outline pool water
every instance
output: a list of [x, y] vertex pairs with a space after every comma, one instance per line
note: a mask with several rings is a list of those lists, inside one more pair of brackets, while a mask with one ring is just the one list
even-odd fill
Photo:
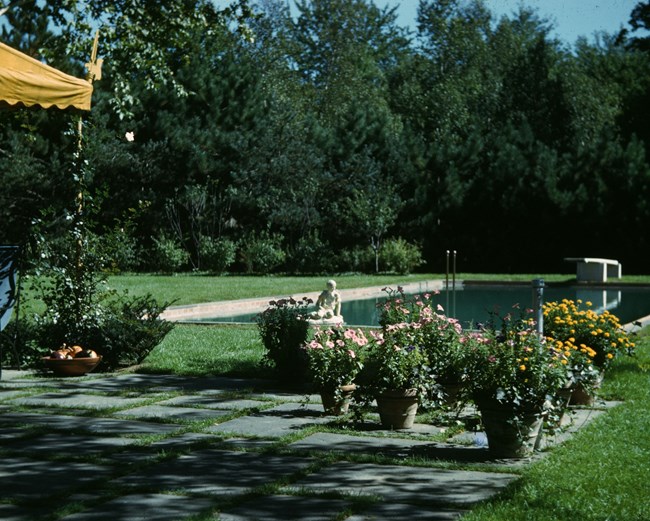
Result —
[[[530, 308], [534, 307], [534, 294], [531, 286], [473, 286], [469, 285], [455, 291], [443, 291], [432, 297], [433, 304], [442, 306], [446, 315], [457, 318], [465, 327], [488, 321], [491, 311], [504, 315], [511, 311], [513, 307]], [[563, 287], [544, 287], [543, 302], [561, 300], [565, 298], [593, 303], [591, 309], [600, 313], [606, 309], [617, 316], [623, 323], [628, 323], [650, 314], [650, 289], [642, 288], [607, 289], [593, 289], [582, 287]], [[347, 324], [357, 325], [378, 325], [379, 313], [376, 307], [385, 299], [373, 299], [373, 303], [366, 301], [357, 301], [349, 302], [342, 312]]]
[[[487, 321], [490, 317], [490, 312], [495, 311], [503, 315], [511, 311], [514, 305], [518, 305], [522, 308], [532, 308], [534, 296], [532, 287], [528, 285], [484, 285], [466, 285], [455, 290], [443, 291], [431, 297], [434, 305], [440, 304], [444, 309], [447, 316], [458, 318], [465, 327]], [[543, 300], [547, 302], [565, 299], [588, 301], [592, 303], [592, 309], [599, 313], [606, 309], [617, 316], [625, 324], [646, 316], [650, 315], [650, 288], [638, 287], [626, 287], [598, 289], [581, 286], [545, 286]], [[346, 324], [358, 326], [377, 326], [379, 317], [378, 306], [385, 301], [385, 297], [342, 302], [342, 313]], [[251, 322], [257, 314], [253, 313], [230, 317], [202, 320], [206, 322]]]

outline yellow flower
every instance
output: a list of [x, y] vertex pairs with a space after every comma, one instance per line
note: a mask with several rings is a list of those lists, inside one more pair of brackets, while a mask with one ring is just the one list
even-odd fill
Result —
[[614, 355], [612, 353], [608, 353], [607, 356], [608, 359], [610, 359], [614, 358]]
[[519, 366], [519, 368], [521, 371], [525, 371], [526, 370], [526, 366], [522, 364], [522, 365]]

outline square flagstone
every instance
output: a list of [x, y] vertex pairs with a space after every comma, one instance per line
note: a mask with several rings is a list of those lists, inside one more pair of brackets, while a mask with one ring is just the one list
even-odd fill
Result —
[[288, 490], [308, 488], [317, 492], [334, 491], [347, 494], [372, 495], [383, 497], [387, 501], [413, 502], [464, 506], [480, 502], [496, 494], [517, 478], [517, 475], [502, 473], [450, 470], [405, 466], [369, 464], [346, 462], [338, 462], [309, 475], [290, 486]]
[[429, 424], [419, 423], [414, 423], [412, 427], [408, 429], [388, 429], [382, 425], [378, 414], [370, 414], [364, 422], [358, 428], [366, 431], [375, 432], [380, 435], [398, 435], [402, 437], [406, 437], [413, 438], [425, 436], [432, 436], [440, 434], [442, 430], [440, 427]]
[[0, 519], [3, 521], [32, 521], [46, 518], [47, 514], [51, 513], [51, 508], [43, 506], [3, 504], [0, 503]]
[[3, 401], [18, 397], [25, 394], [25, 391], [21, 390], [0, 389], [0, 401]]
[[399, 457], [411, 455], [413, 447], [430, 445], [430, 442], [397, 438], [358, 436], [330, 433], [315, 433], [303, 439], [290, 444], [289, 447], [292, 449], [312, 451], [379, 454]]
[[147, 391], [161, 386], [171, 389], [182, 388], [185, 382], [192, 379], [175, 375], [160, 375], [150, 374], [124, 373], [126, 374], [110, 375], [96, 380], [88, 381], [70, 381], [66, 382], [70, 387], [91, 389], [100, 388], [114, 392], [121, 391], [125, 389], [137, 389], [141, 391]]
[[276, 442], [276, 440], [269, 439], [247, 438], [234, 437], [232, 438], [227, 438], [223, 440], [223, 444], [224, 448], [236, 450], [255, 450], [273, 446]]
[[18, 457], [4, 457], [0, 469], [0, 497], [9, 498], [13, 497], [22, 499], [29, 498], [39, 499], [66, 493], [66, 491], [78, 490], [88, 486], [92, 483], [109, 477], [114, 470], [107, 467], [94, 464], [68, 461], [37, 461], [30, 459]]
[[48, 393], [27, 397], [12, 399], [10, 403], [20, 405], [49, 407], [50, 406], [97, 409], [107, 409], [128, 407], [144, 401], [144, 398], [129, 398], [117, 396], [112, 396], [91, 394], [87, 394], [68, 391], [70, 392], [58, 392]]
[[221, 442], [221, 438], [217, 436], [209, 434], [190, 432], [175, 436], [171, 436], [155, 442], [131, 447], [127, 450], [105, 454], [104, 458], [114, 462], [118, 462], [123, 465], [128, 465], [139, 464], [147, 460], [156, 460], [160, 454], [168, 454], [175, 451], [186, 453], [190, 450], [198, 450], [198, 446], [205, 448]]
[[310, 403], [321, 403], [321, 398], [319, 394], [307, 394], [303, 393], [301, 394], [289, 392], [273, 391], [262, 392], [254, 393], [251, 397], [252, 399], [259, 398], [269, 401], [291, 402], [296, 403], [301, 403], [307, 401]]
[[33, 413], [7, 413], [0, 416], [0, 425], [6, 424], [13, 425], [45, 426], [57, 430], [83, 430], [98, 433], [109, 433], [114, 435], [167, 434], [178, 431], [182, 426], [176, 425], [112, 418], [101, 418], [65, 415], [53, 415]]
[[434, 460], [456, 461], [464, 463], [481, 463], [489, 460], [490, 456], [485, 444], [483, 447], [468, 446], [392, 437], [363, 436], [329, 433], [316, 433], [290, 444], [289, 447], [295, 450], [352, 453], [365, 453], [378, 454], [393, 457], [423, 457]]
[[104, 437], [73, 435], [65, 433], [58, 434], [54, 433], [49, 433], [33, 438], [15, 440], [13, 443], [6, 443], [6, 448], [13, 451], [25, 451], [31, 454], [37, 454], [35, 453], [54, 455], [69, 454], [77, 457], [91, 455], [107, 451], [115, 450], [128, 445], [132, 445], [138, 441], [132, 438], [114, 437]]
[[213, 419], [228, 415], [230, 411], [225, 411], [202, 409], [186, 407], [178, 407], [159, 405], [148, 405], [146, 406], [138, 407], [118, 412], [114, 416], [123, 417], [150, 418], [163, 419], [173, 421], [197, 421]]
[[311, 464], [311, 460], [304, 458], [286, 457], [244, 452], [235, 452], [213, 449], [201, 450], [153, 465], [143, 471], [120, 478], [117, 482], [122, 485], [137, 486], [144, 484], [149, 488], [155, 488], [160, 491], [169, 490], [180, 490], [191, 493], [212, 494], [229, 494], [242, 493], [254, 487], [273, 482], [283, 477], [303, 469]]
[[393, 521], [397, 520], [420, 521], [451, 521], [459, 519], [467, 512], [463, 510], [439, 507], [429, 508], [422, 505], [413, 505], [391, 501], [386, 501], [374, 505], [363, 512], [346, 518], [345, 521]]
[[261, 497], [220, 513], [218, 521], [248, 521], [253, 520], [276, 521], [294, 520], [309, 521], [331, 521], [339, 513], [349, 507], [350, 503], [342, 500], [311, 497], [281, 495], [279, 496]]
[[159, 405], [192, 406], [213, 409], [236, 410], [266, 407], [270, 404], [264, 401], [238, 398], [229, 398], [217, 395], [216, 396], [194, 395], [187, 395], [183, 396], [178, 396], [164, 401], [158, 402]]
[[450, 441], [455, 444], [458, 444], [469, 447], [488, 447], [487, 437], [484, 431], [479, 431], [473, 432], [471, 431], [464, 431], [452, 437]]
[[0, 387], [4, 390], [18, 390], [34, 388], [54, 388], [58, 387], [57, 382], [46, 380], [24, 380], [22, 379], [20, 380], [0, 381]]
[[61, 518], [65, 521], [179, 521], [195, 516], [212, 507], [212, 501], [208, 499], [175, 495], [157, 494], [133, 494], [114, 499], [105, 503], [95, 505], [86, 510]]
[[243, 434], [260, 437], [280, 437], [297, 432], [308, 426], [323, 424], [331, 421], [332, 417], [325, 416], [322, 405], [311, 404], [303, 405], [296, 403], [285, 403], [263, 411], [234, 419], [208, 428], [206, 432]]
[[543, 438], [543, 446], [546, 448], [563, 443], [579, 430], [607, 411], [603, 409], [572, 408], [565, 413], [564, 428], [554, 433], [545, 432]]
[[28, 430], [17, 427], [3, 427], [0, 431], [0, 442], [6, 443], [12, 441], [16, 439], [20, 439], [25, 436], [29, 434]]

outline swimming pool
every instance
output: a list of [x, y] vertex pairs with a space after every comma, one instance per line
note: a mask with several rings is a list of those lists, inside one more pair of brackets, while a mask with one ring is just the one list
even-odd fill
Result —
[[[533, 306], [533, 290], [530, 284], [526, 285], [510, 284], [504, 285], [466, 284], [449, 291], [444, 290], [432, 297], [434, 304], [439, 304], [444, 308], [447, 315], [457, 318], [466, 326], [487, 321], [492, 310], [505, 314], [516, 304], [526, 309]], [[628, 323], [643, 317], [650, 315], [650, 288], [646, 287], [627, 286], [600, 288], [581, 286], [551, 286], [544, 287], [544, 302], [565, 299], [591, 301], [593, 310], [600, 312], [606, 309], [618, 316], [622, 323]], [[384, 301], [386, 297], [343, 301], [342, 312], [346, 324], [357, 326], [377, 326], [379, 317], [377, 305]], [[215, 323], [249, 323], [254, 320], [256, 313], [248, 313], [229, 317], [205, 318], [197, 321]]]

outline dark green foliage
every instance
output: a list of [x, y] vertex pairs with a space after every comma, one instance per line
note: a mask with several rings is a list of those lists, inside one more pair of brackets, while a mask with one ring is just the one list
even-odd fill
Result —
[[345, 272], [348, 271], [352, 272], [369, 273], [375, 272], [375, 252], [369, 244], [368, 246], [358, 246], [345, 249], [337, 253], [337, 271]]
[[409, 274], [423, 263], [422, 257], [419, 248], [415, 245], [409, 243], [400, 237], [396, 239], [390, 239], [384, 242], [379, 253], [379, 261], [383, 271], [393, 272], [403, 274]]
[[[66, 318], [68, 309], [62, 309], [59, 316], [65, 319], [59, 322], [53, 321], [51, 313], [37, 317], [34, 322], [28, 318], [12, 325], [19, 328], [15, 351], [20, 365], [33, 367], [39, 365], [40, 357], [46, 356], [63, 345], [79, 345], [93, 350], [103, 357], [96, 371], [105, 372], [141, 363], [152, 350], [157, 346], [174, 327], [173, 323], [160, 319], [160, 313], [166, 308], [167, 304], [160, 305], [149, 295], [141, 297], [129, 297], [123, 295], [114, 297], [101, 304], [96, 304], [91, 313], [93, 320], [86, 323], [83, 327], [76, 328]], [[13, 361], [14, 355], [13, 339], [14, 329], [2, 333], [3, 351], [6, 359]]]
[[224, 273], [236, 261], [236, 243], [227, 239], [214, 239], [210, 237], [202, 236], [199, 242], [199, 250], [201, 262], [201, 268], [210, 272], [218, 274]]
[[267, 273], [272, 271], [283, 263], [286, 256], [281, 246], [281, 236], [276, 234], [272, 235], [267, 232], [263, 232], [258, 235], [254, 233], [242, 239], [240, 246], [240, 257], [247, 273]]
[[303, 384], [307, 375], [308, 361], [305, 351], [301, 347], [307, 340], [310, 325], [307, 321], [307, 314], [312, 300], [305, 298], [299, 302], [291, 298], [270, 302], [270, 307], [257, 316], [256, 320], [261, 340], [266, 350], [263, 360], [264, 364], [273, 368], [281, 382], [288, 384]]
[[40, 363], [40, 357], [50, 355], [50, 350], [41, 346], [37, 340], [37, 329], [34, 323], [29, 320], [25, 320], [20, 317], [15, 317], [0, 334], [0, 341], [2, 356], [1, 364], [5, 367], [37, 367]]
[[107, 243], [90, 231], [92, 217], [97, 211], [96, 201], [86, 189], [85, 180], [91, 172], [79, 153], [73, 163], [77, 170], [77, 191], [74, 210], [59, 217], [55, 212], [48, 212], [35, 226], [35, 262], [31, 282], [32, 290], [45, 307], [43, 312], [37, 311], [25, 319], [27, 325], [22, 333], [21, 362], [34, 362], [35, 353], [46, 355], [64, 345], [79, 345], [86, 349], [92, 349], [105, 358], [99, 370], [113, 370], [120, 366], [140, 363], [174, 326], [160, 319], [160, 314], [169, 304], [159, 304], [150, 296], [132, 298], [108, 288], [107, 271], [114, 261], [114, 247], [113, 240]]
[[172, 273], [181, 269], [189, 260], [189, 254], [180, 246], [176, 240], [163, 236], [153, 239], [153, 245], [151, 249], [147, 265], [155, 271], [159, 271], [165, 273]]
[[337, 259], [337, 255], [333, 254], [332, 249], [328, 244], [322, 241], [317, 233], [310, 233], [307, 236], [300, 238], [294, 249], [289, 254], [287, 260], [288, 269], [292, 272], [297, 273], [321, 273], [334, 272], [338, 270]]
[[[251, 273], [413, 270], [380, 260], [383, 242], [399, 239], [418, 245], [429, 269], [442, 272], [445, 249], [459, 251], [459, 269], [470, 271], [560, 271], [566, 269], [562, 257], [587, 254], [620, 259], [628, 273], [645, 269], [650, 243], [645, 239], [650, 151], [650, 53], [647, 48], [648, 2], [639, 2], [630, 13], [629, 30], [568, 46], [552, 37], [553, 25], [527, 6], [497, 20], [482, 1], [426, 0], [420, 2], [415, 30], [411, 35], [397, 25], [396, 11], [365, 0], [315, 0], [298, 2], [294, 14], [282, 1], [242, 2], [220, 11], [210, 0], [172, 0], [143, 9], [138, 1], [55, 0], [46, 4], [30, 1], [11, 6], [2, 29], [3, 40], [80, 77], [95, 19], [102, 18], [99, 56], [105, 59], [105, 76], [94, 84], [93, 111], [86, 117], [84, 150], [93, 171], [85, 180], [90, 189], [111, 199], [90, 229], [112, 248], [110, 269], [242, 271]], [[19, 244], [30, 233], [31, 221], [47, 205], [61, 212], [71, 198], [75, 173], [70, 168], [77, 141], [70, 125], [76, 116], [50, 111], [0, 111], [1, 241]], [[124, 236], [114, 224], [133, 209], [141, 209]], [[231, 264], [231, 243], [239, 245], [237, 261]], [[602, 240], [624, 233], [635, 241]], [[153, 253], [138, 263], [139, 248]], [[202, 237], [231, 242], [207, 245]]]
[[127, 271], [134, 271], [141, 266], [141, 260], [142, 252], [135, 237], [126, 233], [120, 229], [116, 229], [103, 235], [102, 239], [105, 243], [109, 263], [107, 269], [112, 273], [117, 273]]
[[109, 371], [128, 366], [140, 364], [147, 356], [165, 337], [174, 327], [173, 323], [161, 319], [160, 315], [169, 304], [160, 304], [148, 294], [147, 296], [130, 298], [122, 297], [111, 302], [108, 306], [107, 312], [104, 318], [98, 325], [95, 338], [82, 345], [96, 346], [95, 350], [104, 357], [98, 370]]

